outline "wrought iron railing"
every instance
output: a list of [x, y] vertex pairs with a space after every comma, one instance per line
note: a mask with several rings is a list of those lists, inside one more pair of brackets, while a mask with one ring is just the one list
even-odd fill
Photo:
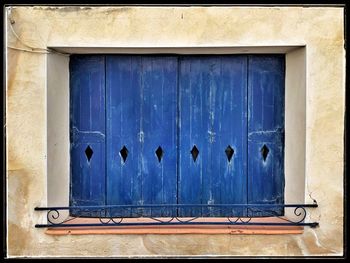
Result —
[[[47, 211], [47, 224], [36, 224], [35, 228], [77, 227], [124, 226], [151, 225], [246, 225], [275, 226], [308, 226], [313, 228], [319, 226], [318, 222], [304, 222], [307, 215], [307, 209], [319, 207], [315, 201], [313, 204], [210, 204], [171, 204], [149, 205], [118, 205], [96, 206], [81, 206], [59, 207], [36, 207], [34, 211]], [[165, 217], [144, 216], [143, 211], [151, 208], [165, 209], [174, 208], [180, 209], [183, 208], [211, 208], [210, 213], [199, 216], [191, 217], [181, 217], [177, 216]], [[203, 218], [213, 214], [213, 209], [217, 209], [221, 211], [225, 211], [226, 216], [231, 211], [237, 211], [237, 208], [246, 210], [245, 216], [234, 216], [234, 214], [219, 218], [225, 220], [199, 221]], [[125, 220], [129, 217], [121, 216], [115, 216], [115, 211], [132, 211], [139, 215], [135, 218], [146, 218], [148, 222], [142, 221], [135, 221]], [[75, 215], [84, 213], [85, 216], [90, 213], [96, 218], [96, 214], [99, 214], [98, 219], [98, 223], [82, 223], [73, 219], [81, 217]], [[262, 212], [265, 216], [282, 219], [277, 222], [264, 222], [252, 220], [258, 212]], [[273, 211], [277, 208], [282, 208], [283, 210], [292, 209], [290, 214], [294, 218], [288, 218], [284, 215], [282, 216]], [[74, 210], [75, 217], [69, 212]], [[68, 211], [65, 213], [60, 213], [60, 211]]]

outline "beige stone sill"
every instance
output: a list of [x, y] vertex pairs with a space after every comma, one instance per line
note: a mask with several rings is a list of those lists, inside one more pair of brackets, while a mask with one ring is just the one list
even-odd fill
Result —
[[[231, 225], [177, 225], [171, 226], [167, 225], [159, 226], [148, 226], [142, 225], [140, 226], [122, 226], [84, 227], [48, 228], [45, 233], [51, 235], [65, 235], [70, 234], [74, 235], [97, 234], [303, 234], [303, 226], [253, 226]], [[100, 223], [99, 218], [77, 218], [69, 221], [70, 224], [87, 223]], [[254, 218], [249, 222], [287, 222], [279, 218], [273, 217], [265, 217], [261, 218]], [[129, 223], [136, 222], [138, 223], [155, 222], [154, 220], [146, 218], [124, 218], [123, 223]], [[225, 218], [201, 218], [191, 221], [193, 222], [218, 222], [226, 221]]]

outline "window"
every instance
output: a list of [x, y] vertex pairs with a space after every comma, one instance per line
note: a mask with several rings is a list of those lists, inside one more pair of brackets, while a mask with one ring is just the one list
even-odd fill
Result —
[[[284, 204], [284, 55], [209, 55], [193, 56], [180, 55], [73, 55], [70, 60], [71, 154], [71, 177], [70, 206], [97, 205], [228, 204]], [[244, 208], [204, 207], [179, 208], [158, 206], [142, 209], [110, 210], [108, 216], [136, 217], [141, 216], [248, 216], [271, 216], [271, 208], [268, 213]], [[71, 209], [71, 214], [81, 216], [102, 216], [98, 214]], [[274, 215], [283, 215], [283, 208], [272, 208]]]

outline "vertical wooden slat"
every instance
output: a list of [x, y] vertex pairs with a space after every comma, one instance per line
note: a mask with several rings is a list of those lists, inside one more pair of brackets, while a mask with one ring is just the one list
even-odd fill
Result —
[[[269, 204], [284, 204], [284, 68], [285, 62], [284, 55], [267, 56], [267, 55], [256, 56], [249, 56], [248, 105], [248, 150], [249, 154], [248, 163], [248, 203]], [[271, 216], [271, 212], [251, 212], [250, 215], [261, 216]], [[278, 215], [283, 215], [283, 208], [271, 209], [273, 214]], [[261, 151], [265, 144], [268, 151], [265, 161]]]
[[[177, 184], [176, 179], [176, 139], [177, 73], [177, 61], [176, 57], [143, 56], [142, 61], [142, 84], [143, 90], [142, 113], [142, 132], [144, 136], [143, 140], [142, 159], [143, 166], [142, 169], [143, 177], [142, 186], [143, 200], [144, 204], [172, 204], [176, 203], [176, 188]], [[152, 216], [176, 216], [176, 209], [163, 209], [153, 208], [145, 211], [145, 215]], [[162, 155], [157, 156], [156, 151], [160, 146]]]
[[[176, 203], [176, 99], [177, 63], [176, 58], [129, 56], [112, 56], [107, 58], [107, 125], [108, 129], [107, 148], [107, 166], [108, 204], [151, 204]], [[151, 216], [170, 215], [170, 212], [162, 214], [160, 210], [145, 209], [139, 212], [143, 215]], [[128, 155], [124, 164], [119, 152], [125, 146], [128, 150]], [[155, 152], [160, 145], [164, 152], [160, 163]], [[136, 213], [123, 212], [121, 216], [141, 215]], [[117, 215], [117, 211], [113, 211], [113, 215]]]
[[[140, 97], [141, 89], [141, 72], [142, 68], [140, 56], [113, 56], [107, 56], [106, 66], [107, 105], [106, 109], [107, 121], [107, 205], [138, 205], [142, 204], [142, 182], [141, 159], [141, 143], [139, 138], [141, 115], [141, 101]], [[114, 210], [110, 213], [115, 216], [133, 216], [132, 210]], [[121, 152], [124, 146], [127, 150], [127, 155], [124, 162]]]
[[[216, 190], [215, 184], [218, 180], [220, 176], [213, 168], [212, 160], [214, 152], [213, 151], [213, 143], [216, 139], [214, 133], [213, 126], [215, 118], [215, 104], [217, 87], [217, 83], [214, 78], [217, 76], [220, 69], [220, 65], [215, 57], [200, 57], [200, 64], [198, 71], [200, 78], [200, 86], [195, 88], [201, 93], [200, 109], [203, 115], [201, 125], [195, 130], [196, 136], [202, 138], [203, 142], [203, 147], [201, 152], [204, 161], [201, 172], [202, 176], [202, 197], [201, 204], [211, 204], [220, 203], [219, 194]], [[214, 208], [202, 208], [202, 216], [212, 216]]]
[[[247, 201], [247, 169], [246, 165], [247, 161], [247, 64], [247, 56], [221, 56], [217, 59], [216, 67], [213, 72], [214, 80], [217, 84], [211, 88], [216, 87], [216, 92], [211, 92], [213, 103], [211, 109], [213, 112], [212, 141], [212, 159], [211, 161], [214, 181], [213, 188], [215, 193], [216, 203], [227, 204], [245, 204]], [[222, 210], [217, 212], [213, 211], [212, 216], [245, 216], [245, 210], [240, 208]], [[234, 151], [230, 161], [229, 161], [225, 151], [229, 145]]]
[[[70, 105], [71, 109], [70, 114], [71, 162], [71, 182], [70, 205], [105, 205], [105, 85], [104, 56], [76, 56], [72, 55], [70, 59]], [[88, 146], [92, 149], [92, 154], [91, 158], [89, 161], [85, 152]], [[98, 213], [93, 213], [94, 216], [98, 216]], [[89, 215], [89, 213], [82, 213], [84, 214]], [[72, 211], [73, 215], [76, 212]]]
[[[179, 189], [179, 193], [178, 200], [179, 204], [202, 204], [203, 178], [203, 167], [209, 163], [206, 136], [208, 117], [207, 112], [203, 109], [206, 97], [205, 89], [202, 89], [202, 81], [201, 60], [193, 57], [182, 57], [180, 60], [180, 74], [179, 78], [180, 92], [180, 154], [179, 181], [178, 185]], [[200, 216], [203, 210], [199, 208], [184, 208], [179, 210], [179, 216]], [[196, 160], [194, 160], [191, 151], [195, 145], [199, 152]]]
[[[241, 204], [246, 202], [246, 128], [246, 57], [240, 56], [191, 56], [182, 58], [180, 69], [181, 116], [180, 147], [180, 166], [179, 203], [208, 204], [236, 203]], [[219, 216], [225, 214], [242, 215], [242, 208], [231, 211], [209, 208], [203, 208], [201, 212], [197, 209], [180, 209], [180, 216]], [[189, 151], [195, 144], [199, 150], [199, 155], [195, 163]], [[225, 151], [228, 145], [234, 148], [235, 154], [229, 163]]]

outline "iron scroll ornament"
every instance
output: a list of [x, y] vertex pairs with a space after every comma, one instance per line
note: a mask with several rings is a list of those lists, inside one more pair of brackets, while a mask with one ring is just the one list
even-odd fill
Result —
[[[317, 201], [312, 204], [286, 204], [282, 205], [260, 204], [218, 204], [206, 205], [192, 204], [146, 205], [126, 205], [92, 206], [51, 207], [36, 207], [34, 211], [47, 211], [47, 224], [36, 224], [35, 228], [43, 228], [94, 226], [120, 226], [143, 225], [187, 225], [191, 224], [208, 225], [258, 225], [281, 226], [308, 226], [313, 228], [319, 226], [319, 222], [304, 222], [307, 216], [307, 208], [314, 208], [318, 207]], [[216, 211], [233, 211], [236, 207], [245, 208], [251, 213], [260, 212], [268, 213], [272, 217], [280, 218], [283, 222], [254, 222], [254, 216], [226, 216], [221, 218], [226, 220], [211, 222], [204, 222], [199, 220], [205, 217]], [[183, 218], [178, 216], [164, 217], [154, 217], [152, 216], [144, 217], [140, 211], [151, 208], [159, 208], [163, 211], [167, 208], [192, 208], [199, 208], [197, 207], [205, 208], [212, 207], [209, 213], [201, 216]], [[98, 219], [99, 223], [70, 223], [75, 219], [80, 216], [72, 216], [65, 213], [60, 214], [60, 211], [68, 211], [73, 209], [86, 214], [99, 214]], [[119, 216], [112, 216], [111, 209], [132, 212], [138, 218], [143, 217], [151, 220], [151, 222], [124, 222], [127, 217]], [[281, 207], [285, 209], [293, 209], [294, 220], [283, 216], [276, 215], [272, 208]]]

